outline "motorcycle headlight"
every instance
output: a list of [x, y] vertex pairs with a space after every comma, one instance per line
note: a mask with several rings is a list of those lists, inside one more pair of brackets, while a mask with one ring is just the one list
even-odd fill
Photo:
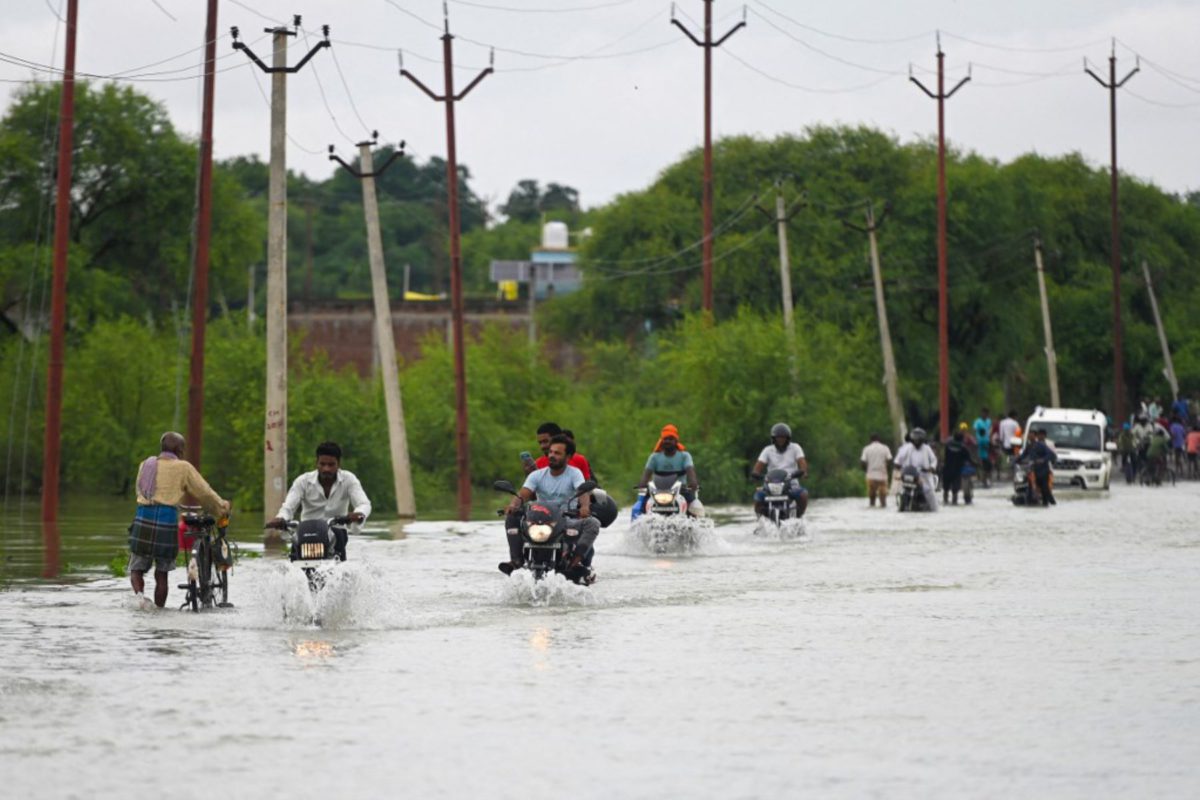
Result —
[[316, 559], [323, 559], [325, 556], [325, 544], [320, 542], [302, 542], [300, 546], [300, 557], [305, 560]]
[[783, 483], [768, 483], [767, 486], [769, 493], [776, 495], [783, 494]]
[[654, 494], [654, 500], [657, 505], [669, 505], [674, 503], [675, 499], [673, 494], [668, 492], [659, 492]]
[[549, 539], [553, 531], [552, 525], [544, 524], [535, 524], [529, 526], [527, 532], [530, 539], [536, 543], [544, 543]]

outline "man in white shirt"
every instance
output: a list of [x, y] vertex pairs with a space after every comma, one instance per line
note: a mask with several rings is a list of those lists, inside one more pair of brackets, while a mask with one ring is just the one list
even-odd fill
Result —
[[[807, 490], [799, 483], [799, 479], [807, 476], [808, 468], [804, 452], [800, 445], [792, 441], [790, 427], [784, 423], [776, 423], [771, 430], [772, 442], [762, 450], [752, 470], [751, 477], [760, 481], [764, 474], [770, 470], [781, 469], [789, 474], [789, 494], [796, 502], [798, 517], [802, 517], [806, 511], [808, 500]], [[755, 492], [755, 512], [760, 516], [766, 516], [765, 493], [761, 487]]]
[[892, 453], [889, 447], [881, 442], [879, 434], [873, 432], [870, 437], [870, 442], [863, 450], [860, 457], [860, 463], [865, 472], [870, 506], [874, 508], [877, 494], [879, 499], [881, 508], [886, 508], [886, 499], [888, 491], [887, 476], [888, 466], [892, 459]]
[[[371, 504], [358, 478], [351, 472], [339, 468], [343, 450], [335, 442], [323, 442], [316, 447], [317, 469], [300, 475], [294, 480], [284, 501], [274, 518], [267, 523], [266, 527], [282, 528], [299, 513], [300, 520], [317, 519], [331, 520], [336, 517], [348, 516], [357, 530], [370, 514]], [[336, 537], [335, 550], [340, 558], [344, 561], [347, 536], [345, 529], [333, 528]]]
[[910, 435], [911, 441], [902, 446], [895, 457], [894, 464], [902, 470], [907, 467], [913, 467], [919, 471], [919, 482], [930, 511], [936, 511], [938, 506], [932, 480], [932, 476], [937, 468], [938, 460], [932, 449], [925, 444], [926, 434], [922, 428], [914, 428]]

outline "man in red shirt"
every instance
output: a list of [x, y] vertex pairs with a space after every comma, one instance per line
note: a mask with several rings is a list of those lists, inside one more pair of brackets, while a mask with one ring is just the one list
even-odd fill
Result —
[[537, 429], [536, 438], [543, 455], [535, 461], [528, 461], [524, 463], [524, 470], [527, 475], [535, 470], [549, 466], [548, 454], [551, 437], [561, 434], [566, 435], [569, 441], [567, 450], [568, 460], [568, 465], [575, 467], [582, 472], [586, 480], [594, 480], [590, 465], [586, 458], [576, 450], [573, 432], [563, 430], [560, 426], [552, 422], [544, 422]]

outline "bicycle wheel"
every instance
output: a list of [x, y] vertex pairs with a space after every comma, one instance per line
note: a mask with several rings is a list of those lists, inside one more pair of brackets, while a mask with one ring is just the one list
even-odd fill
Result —
[[206, 608], [212, 607], [213, 603], [212, 592], [213, 588], [212, 563], [210, 544], [205, 536], [196, 541], [193, 551], [196, 561], [198, 578], [200, 603]]
[[228, 569], [220, 569], [217, 571], [216, 590], [216, 602], [219, 607], [224, 607], [228, 605]]

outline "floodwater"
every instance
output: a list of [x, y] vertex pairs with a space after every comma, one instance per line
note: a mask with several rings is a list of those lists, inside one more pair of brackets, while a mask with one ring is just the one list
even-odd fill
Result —
[[240, 562], [231, 579], [232, 611], [196, 614], [139, 609], [123, 580], [84, 570], [68, 581], [12, 580], [0, 592], [0, 790], [5, 797], [123, 797], [139, 791], [180, 798], [292, 796], [586, 798], [972, 797], [1191, 798], [1200, 794], [1200, 500], [1196, 483], [1172, 488], [1113, 487], [1112, 493], [1062, 494], [1056, 509], [1014, 508], [1001, 488], [981, 493], [974, 507], [949, 507], [932, 516], [872, 510], [860, 499], [814, 501], [802, 536], [757, 535], [745, 511], [724, 508], [690, 555], [653, 555], [622, 519], [598, 541], [600, 582], [590, 588], [504, 577], [494, 567], [505, 553], [499, 522], [417, 522], [403, 539], [355, 536], [348, 561], [316, 601], [276, 553]]

